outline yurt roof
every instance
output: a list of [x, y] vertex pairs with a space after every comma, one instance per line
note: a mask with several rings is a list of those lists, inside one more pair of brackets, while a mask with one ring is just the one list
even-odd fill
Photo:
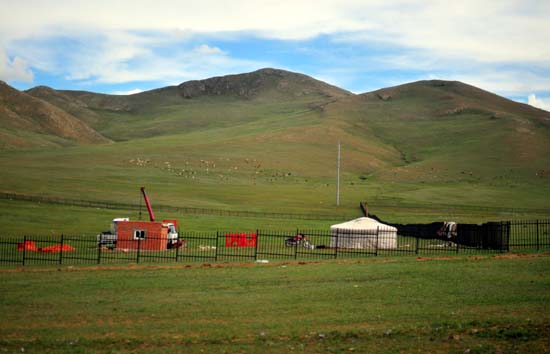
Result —
[[333, 225], [332, 224], [331, 229], [336, 229], [359, 230], [375, 230], [378, 228], [386, 230], [397, 231], [395, 227], [381, 223], [374, 219], [366, 217], [361, 217], [356, 219], [342, 223]]

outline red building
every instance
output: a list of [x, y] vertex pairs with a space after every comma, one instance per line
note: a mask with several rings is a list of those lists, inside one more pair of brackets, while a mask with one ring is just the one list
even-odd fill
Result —
[[117, 248], [126, 249], [133, 249], [148, 250], [166, 250], [168, 243], [168, 226], [164, 226], [162, 222], [138, 221], [122, 221], [117, 223]]

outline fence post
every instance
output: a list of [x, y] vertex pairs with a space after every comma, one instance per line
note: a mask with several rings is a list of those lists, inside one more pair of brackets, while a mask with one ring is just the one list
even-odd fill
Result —
[[218, 255], [219, 243], [218, 239], [219, 241], [219, 231], [216, 231], [216, 244], [215, 251], [216, 249], [215, 254], [215, 260], [217, 263], [218, 259]]
[[510, 252], [510, 246], [512, 231], [512, 223], [513, 222], [509, 221], [507, 223], [507, 236], [506, 251], [509, 252]]
[[499, 226], [498, 232], [497, 235], [497, 241], [496, 241], [498, 246], [499, 252], [502, 253], [504, 252], [504, 247], [503, 249], [504, 243], [504, 236], [505, 228], [504, 226], [505, 222], [499, 222], [498, 226]]
[[180, 232], [178, 232], [178, 238], [176, 242], [178, 243], [178, 247], [177, 245], [176, 249], [175, 262], [178, 262], [179, 252], [179, 250], [182, 245], [180, 242], [180, 236], [179, 238]]
[[61, 244], [59, 260], [59, 265], [62, 265], [63, 255], [64, 238], [64, 236], [65, 235], [61, 234]]
[[375, 256], [378, 256], [378, 250], [379, 234], [379, 227], [377, 226], [376, 234], [375, 251]]
[[259, 232], [257, 228], [256, 230], [255, 239], [254, 244], [255, 242], [255, 250], [254, 259], [257, 260], [258, 248], [258, 244], [259, 238], [258, 236]]
[[295, 261], [297, 259], [298, 249], [298, 243], [300, 242], [296, 241], [294, 245], [295, 252], [294, 257]]
[[415, 239], [415, 254], [418, 255], [419, 251], [419, 236], [417, 235]]
[[141, 242], [141, 238], [138, 238], [138, 245], [136, 259], [136, 263], [138, 263], [139, 265], [140, 259], [140, 254]]
[[537, 251], [540, 250], [540, 246], [539, 231], [539, 221], [537, 218]]
[[[339, 249], [338, 240], [339, 240], [338, 233], [338, 229], [336, 229], [336, 235], [335, 252], [335, 259], [339, 258], [338, 257], [338, 247]], [[331, 243], [332, 241], [332, 231], [331, 233]]]
[[23, 251], [23, 256], [22, 265], [25, 266], [26, 254], [26, 246], [27, 236], [24, 236]]
[[101, 234], [100, 233], [99, 238], [97, 245], [98, 249], [97, 264], [100, 264], [101, 262], [102, 247], [103, 241], [103, 234]]

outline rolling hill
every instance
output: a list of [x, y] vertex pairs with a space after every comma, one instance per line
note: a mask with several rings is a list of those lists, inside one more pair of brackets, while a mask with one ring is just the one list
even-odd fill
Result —
[[[342, 204], [337, 210], [356, 210], [358, 200], [426, 206], [435, 205], [467, 205], [489, 207], [547, 208], [550, 192], [550, 113], [512, 101], [463, 83], [437, 80], [416, 82], [357, 95], [301, 74], [273, 69], [263, 69], [250, 73], [199, 80], [127, 96], [118, 96], [79, 91], [63, 91], [42, 87], [2, 96], [1, 131], [16, 131], [23, 142], [40, 132], [52, 148], [20, 152], [11, 140], [3, 139], [4, 151], [0, 153], [0, 163], [6, 167], [0, 174], [6, 190], [65, 197], [134, 202], [136, 185], [149, 185], [158, 193], [155, 199], [158, 203], [200, 207], [308, 212], [334, 212], [334, 188], [336, 144], [342, 142]], [[8, 98], [17, 94], [34, 104], [24, 112], [37, 112], [48, 107], [51, 116], [64, 117], [81, 135], [67, 149], [67, 133], [44, 127], [39, 118], [27, 119], [27, 125], [14, 125], [6, 112], [14, 111]]]
[[0, 133], [3, 147], [22, 147], [69, 146], [77, 144], [85, 144], [104, 143], [109, 141], [85, 123], [68, 112], [54, 105], [13, 88], [3, 82], [0, 82]]
[[[116, 141], [127, 140], [134, 138], [155, 136], [211, 127], [237, 124], [255, 119], [265, 111], [278, 111], [295, 112], [314, 109], [336, 99], [352, 95], [351, 93], [304, 75], [275, 69], [263, 69], [250, 73], [211, 78], [204, 80], [186, 82], [176, 86], [171, 86], [126, 96], [108, 95], [82, 91], [59, 91], [30, 89], [27, 93], [50, 103], [79, 117], [101, 133]], [[133, 129], [127, 129], [129, 124], [133, 125]]]

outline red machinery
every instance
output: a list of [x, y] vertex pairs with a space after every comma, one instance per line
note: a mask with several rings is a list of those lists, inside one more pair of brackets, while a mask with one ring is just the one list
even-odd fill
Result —
[[168, 249], [181, 246], [184, 242], [179, 240], [177, 220], [162, 220], [162, 222], [156, 222], [152, 208], [144, 187], [140, 187], [149, 215], [149, 221], [130, 221], [129, 218], [114, 218], [111, 229], [98, 235], [98, 243], [102, 246], [110, 248], [133, 249], [139, 248], [145, 250], [159, 250]]
[[140, 188], [146, 205], [149, 215], [151, 223], [155, 221], [155, 217], [149, 200], [147, 195], [145, 191], [145, 187], [141, 186], [143, 187]]

